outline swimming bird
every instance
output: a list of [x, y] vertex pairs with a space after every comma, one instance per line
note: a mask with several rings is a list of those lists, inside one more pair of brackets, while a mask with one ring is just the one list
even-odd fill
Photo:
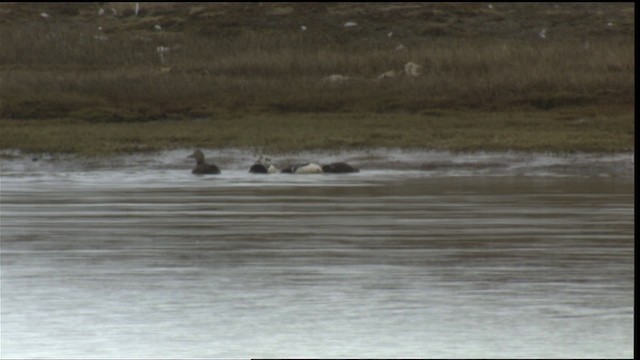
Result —
[[289, 166], [281, 171], [282, 173], [303, 174], [319, 174], [323, 172], [321, 167], [317, 164], [311, 163], [300, 163]]
[[268, 173], [268, 169], [261, 163], [259, 162], [257, 162], [253, 164], [249, 170], [250, 173], [262, 174], [266, 174]]
[[194, 153], [188, 156], [190, 158], [195, 158], [197, 162], [196, 166], [191, 173], [195, 174], [220, 174], [221, 172], [219, 168], [215, 165], [206, 163], [204, 155], [201, 150], [195, 150]]
[[337, 162], [329, 164], [321, 166], [324, 173], [350, 173], [359, 172], [359, 169], [355, 168], [352, 166], [344, 162]]
[[279, 171], [278, 168], [273, 165], [270, 158], [264, 158], [261, 156], [251, 167], [249, 171], [250, 173], [269, 174], [276, 173]]

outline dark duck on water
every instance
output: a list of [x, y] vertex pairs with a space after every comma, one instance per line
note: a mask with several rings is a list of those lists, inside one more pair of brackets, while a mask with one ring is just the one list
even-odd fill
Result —
[[324, 173], [350, 173], [359, 172], [359, 170], [348, 164], [344, 162], [338, 162], [329, 164], [321, 166]]
[[192, 171], [193, 174], [220, 174], [221, 172], [219, 168], [215, 165], [206, 163], [204, 155], [201, 150], [196, 150], [195, 152], [187, 157], [191, 158], [195, 158], [197, 163], [196, 167]]
[[279, 172], [278, 168], [273, 165], [270, 158], [264, 158], [261, 156], [251, 167], [249, 171], [250, 173], [259, 174], [270, 174]]

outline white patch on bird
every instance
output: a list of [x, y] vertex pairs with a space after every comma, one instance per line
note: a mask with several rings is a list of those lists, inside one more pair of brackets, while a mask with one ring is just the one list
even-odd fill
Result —
[[319, 174], [323, 172], [321, 167], [317, 164], [311, 163], [304, 166], [298, 167], [295, 171], [296, 174]]

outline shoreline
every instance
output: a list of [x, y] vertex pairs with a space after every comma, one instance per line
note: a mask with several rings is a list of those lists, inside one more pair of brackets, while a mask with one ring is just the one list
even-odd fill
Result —
[[90, 156], [103, 156], [187, 148], [215, 149], [238, 148], [262, 153], [283, 154], [305, 151], [334, 151], [385, 148], [462, 152], [485, 151], [512, 151], [560, 153], [604, 153], [631, 152], [635, 150], [634, 106], [588, 107], [567, 107], [544, 111], [540, 110], [487, 111], [467, 110], [433, 110], [414, 113], [403, 112], [387, 113], [354, 112], [346, 113], [295, 113], [291, 114], [253, 113], [229, 114], [199, 118], [169, 119], [151, 121], [101, 122], [72, 118], [37, 120], [0, 119], [0, 150], [16, 149], [26, 153], [76, 154]]
[[[260, 155], [270, 156], [276, 166], [283, 168], [293, 163], [309, 161], [323, 164], [342, 161], [359, 168], [361, 172], [376, 174], [416, 172], [432, 176], [575, 176], [625, 178], [634, 176], [635, 152], [607, 153], [568, 153], [562, 154], [522, 152], [460, 152], [390, 148], [372, 149], [335, 151], [307, 151], [285, 154], [259, 153], [245, 149], [203, 149], [207, 161], [218, 165], [222, 170], [223, 175], [237, 176], [248, 172], [249, 168]], [[91, 157], [73, 154], [41, 155], [35, 160], [28, 154], [3, 150], [0, 154], [6, 155], [0, 165], [3, 176], [19, 176], [27, 174], [49, 174], [53, 176], [70, 172], [90, 172], [99, 171], [126, 173], [132, 175], [140, 173], [159, 174], [176, 171], [188, 174], [194, 165], [193, 160], [187, 157], [192, 151], [185, 148], [144, 153]], [[251, 175], [260, 178], [268, 175]], [[360, 176], [348, 174], [341, 176]]]

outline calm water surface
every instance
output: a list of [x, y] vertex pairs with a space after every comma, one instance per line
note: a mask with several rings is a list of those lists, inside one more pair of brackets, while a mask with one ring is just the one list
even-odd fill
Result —
[[503, 357], [599, 358], [633, 356], [634, 226], [633, 155], [557, 157], [513, 154], [383, 153], [324, 154], [325, 158], [341, 157], [362, 168], [361, 173], [346, 175], [248, 175], [251, 153], [216, 152], [217, 163], [224, 165], [221, 176], [192, 176], [186, 151], [108, 160], [41, 159], [35, 162], [21, 156], [2, 160], [1, 195], [1, 354], [3, 358], [296, 357]]

